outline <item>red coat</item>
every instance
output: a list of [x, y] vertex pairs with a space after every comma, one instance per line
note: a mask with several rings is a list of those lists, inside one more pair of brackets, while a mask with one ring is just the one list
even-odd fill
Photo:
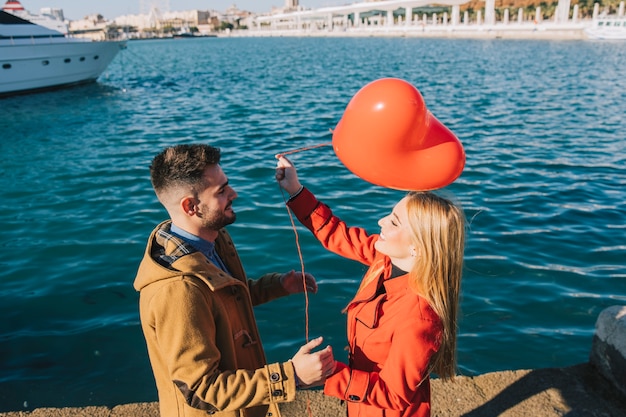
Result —
[[289, 205], [302, 223], [313, 232], [325, 248], [347, 258], [355, 260], [369, 266], [365, 278], [375, 273], [378, 277], [365, 287], [359, 290], [347, 308], [347, 331], [350, 350], [350, 366], [338, 362], [336, 372], [325, 382], [324, 393], [347, 401], [348, 417], [430, 417], [430, 384], [427, 370], [430, 358], [438, 350], [442, 329], [441, 321], [425, 300], [409, 288], [407, 274], [390, 279], [391, 267], [390, 258], [377, 252], [374, 247], [379, 235], [368, 235], [364, 229], [349, 227], [332, 213], [331, 209], [319, 202], [306, 188], [299, 195], [290, 201]]

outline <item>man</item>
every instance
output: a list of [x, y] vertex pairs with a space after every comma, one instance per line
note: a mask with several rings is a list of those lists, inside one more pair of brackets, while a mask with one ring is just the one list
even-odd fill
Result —
[[[157, 386], [161, 417], [183, 416], [258, 417], [280, 417], [277, 403], [293, 401], [297, 387], [320, 386], [335, 367], [331, 346], [313, 353], [322, 342], [322, 338], [315, 339], [304, 345], [289, 362], [267, 364], [253, 313], [253, 306], [289, 294], [304, 291], [302, 273], [266, 274], [257, 280], [248, 280], [234, 245], [224, 226], [234, 223], [236, 216], [231, 203], [237, 196], [220, 166], [220, 150], [209, 145], [193, 144], [167, 148], [155, 157], [150, 168], [152, 185], [159, 200], [168, 212], [170, 219], [158, 225], [151, 235], [134, 284], [135, 289], [140, 291], [140, 318]], [[316, 292], [318, 288], [313, 277], [306, 273], [305, 281], [309, 291]]]

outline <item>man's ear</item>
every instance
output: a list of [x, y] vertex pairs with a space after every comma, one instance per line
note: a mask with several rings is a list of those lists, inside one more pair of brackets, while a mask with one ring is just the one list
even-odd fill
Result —
[[194, 198], [192, 197], [185, 197], [180, 201], [180, 205], [184, 213], [189, 216], [193, 216], [196, 212], [196, 208], [197, 206]]

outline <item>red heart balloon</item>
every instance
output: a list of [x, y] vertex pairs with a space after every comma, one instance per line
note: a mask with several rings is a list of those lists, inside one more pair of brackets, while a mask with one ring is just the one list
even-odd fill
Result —
[[341, 119], [333, 132], [332, 143], [336, 155], [349, 170], [364, 180], [384, 187], [402, 190], [430, 190], [443, 187], [451, 183], [459, 177], [465, 165], [465, 154], [461, 143], [456, 136], [428, 111], [420, 92], [411, 84], [403, 80], [395, 78], [384, 78], [369, 83], [356, 93], [348, 104]]

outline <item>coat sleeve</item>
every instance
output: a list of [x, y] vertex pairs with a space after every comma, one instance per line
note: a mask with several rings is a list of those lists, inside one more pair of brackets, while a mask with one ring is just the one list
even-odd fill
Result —
[[253, 307], [254, 306], [268, 302], [280, 297], [288, 296], [289, 292], [284, 288], [280, 282], [281, 273], [268, 273], [255, 280], [248, 279], [248, 287], [250, 294]]
[[301, 193], [287, 203], [302, 224], [310, 230], [326, 249], [346, 258], [358, 261], [366, 265], [371, 265], [376, 254], [374, 244], [378, 239], [378, 235], [368, 235], [364, 228], [349, 227], [343, 221], [333, 214], [331, 209], [326, 205], [318, 201], [308, 189], [304, 188]]
[[291, 401], [295, 398], [296, 385], [293, 365], [289, 362], [270, 364], [258, 369], [219, 370], [221, 354], [215, 343], [216, 333], [214, 311], [211, 300], [195, 283], [184, 279], [165, 286], [151, 299], [158, 350], [168, 365], [169, 378], [179, 389], [189, 406], [207, 411], [231, 411], [261, 405]]
[[289, 295], [288, 291], [285, 290], [280, 283], [280, 273], [268, 273], [255, 280], [246, 278], [242, 263], [236, 250], [230, 234], [225, 229], [221, 229], [220, 233], [216, 246], [218, 252], [227, 265], [234, 277], [247, 284], [251, 299], [252, 305], [254, 306], [268, 302], [277, 298]]
[[387, 360], [381, 366], [381, 370], [370, 372], [351, 368], [344, 364], [340, 364], [333, 375], [327, 379], [324, 388], [324, 394], [348, 401], [361, 402], [378, 408], [402, 410], [414, 402], [423, 379], [428, 378], [428, 366], [430, 359], [438, 348], [437, 337], [439, 333], [439, 328], [437, 323], [427, 320], [407, 320], [400, 324], [395, 332]]

